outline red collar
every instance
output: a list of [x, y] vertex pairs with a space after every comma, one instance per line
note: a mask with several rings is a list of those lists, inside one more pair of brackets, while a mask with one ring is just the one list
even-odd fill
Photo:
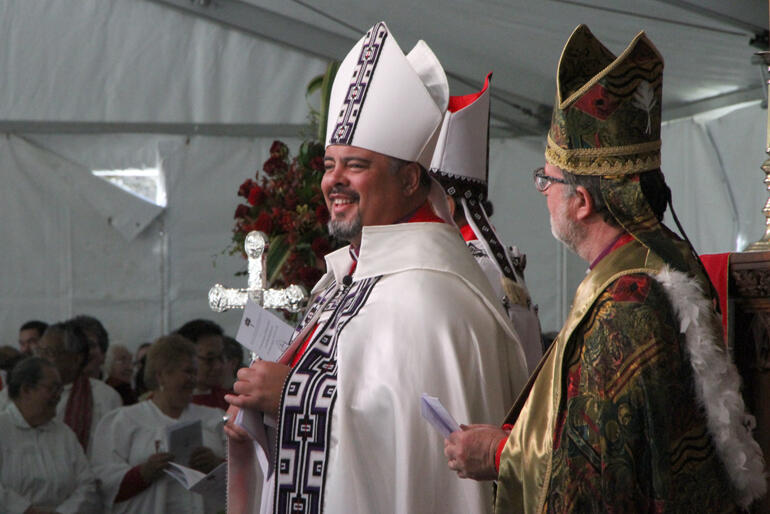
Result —
[[444, 221], [439, 217], [435, 214], [429, 202], [426, 200], [424, 204], [410, 215], [406, 218], [405, 222], [409, 223], [424, 222], [430, 222], [443, 223]]
[[477, 240], [478, 238], [469, 223], [465, 223], [464, 225], [460, 227], [460, 231], [463, 238], [466, 242]]
[[609, 244], [594, 260], [590, 265], [588, 269], [593, 269], [602, 259], [616, 249], [621, 247], [630, 242], [634, 240], [633, 235], [623, 232]]

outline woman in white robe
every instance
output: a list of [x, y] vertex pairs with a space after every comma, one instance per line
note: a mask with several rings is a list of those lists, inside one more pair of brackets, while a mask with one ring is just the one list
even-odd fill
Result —
[[0, 416], [0, 511], [11, 514], [56, 512], [60, 514], [102, 512], [96, 481], [82, 448], [75, 435], [68, 426], [54, 418], [62, 387], [58, 371], [50, 362], [38, 357], [30, 357], [17, 364], [9, 376], [8, 393], [10, 402]]
[[188, 465], [206, 474], [224, 461], [224, 437], [222, 429], [222, 410], [190, 403], [196, 382], [195, 349], [191, 343], [177, 334], [161, 338], [153, 344], [148, 353], [145, 379], [153, 391], [150, 399], [109, 412], [98, 426], [91, 457], [94, 471], [101, 481], [103, 498], [109, 513], [151, 513], [170, 512], [199, 513], [218, 512], [225, 506], [189, 491], [163, 471], [174, 457], [166, 451], [166, 427], [182, 421], [202, 420], [203, 447], [194, 450]]

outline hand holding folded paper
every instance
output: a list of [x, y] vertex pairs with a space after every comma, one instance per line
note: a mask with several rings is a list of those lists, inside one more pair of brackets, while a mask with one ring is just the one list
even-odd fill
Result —
[[421, 416], [425, 419], [444, 437], [448, 437], [451, 433], [460, 429], [459, 425], [452, 416], [446, 409], [438, 398], [431, 396], [424, 392], [421, 397]]

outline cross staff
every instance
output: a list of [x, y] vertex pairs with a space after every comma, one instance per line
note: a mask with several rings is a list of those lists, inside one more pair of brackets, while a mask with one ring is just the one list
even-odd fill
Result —
[[267, 236], [259, 231], [252, 231], [247, 234], [244, 243], [244, 247], [248, 260], [248, 287], [244, 289], [234, 289], [226, 288], [220, 284], [213, 285], [208, 294], [210, 308], [215, 311], [220, 312], [236, 308], [244, 308], [249, 298], [262, 307], [270, 309], [283, 309], [293, 312], [299, 312], [307, 296], [303, 288], [297, 285], [291, 285], [285, 289], [263, 289], [266, 280], [265, 261], [268, 242]]

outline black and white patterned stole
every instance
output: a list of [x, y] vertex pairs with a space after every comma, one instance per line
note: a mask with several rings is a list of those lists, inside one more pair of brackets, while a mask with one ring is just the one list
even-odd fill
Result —
[[380, 55], [388, 35], [388, 31], [385, 23], [379, 22], [366, 33], [358, 59], [355, 65], [345, 97], [336, 116], [335, 128], [330, 137], [331, 144], [352, 144], [355, 131], [377, 64]]
[[[318, 326], [302, 357], [292, 369], [285, 384], [281, 402], [278, 440], [276, 487], [274, 499], [274, 512], [283, 514], [296, 513], [320, 513], [323, 505], [324, 483], [331, 431], [332, 412], [336, 397], [337, 371], [337, 346], [339, 336], [349, 321], [355, 317], [366, 302], [380, 276], [354, 282], [351, 286], [328, 289], [324, 293], [334, 295], [323, 302], [313, 302], [323, 310], [318, 318]], [[304, 324], [310, 320], [308, 311]]]

